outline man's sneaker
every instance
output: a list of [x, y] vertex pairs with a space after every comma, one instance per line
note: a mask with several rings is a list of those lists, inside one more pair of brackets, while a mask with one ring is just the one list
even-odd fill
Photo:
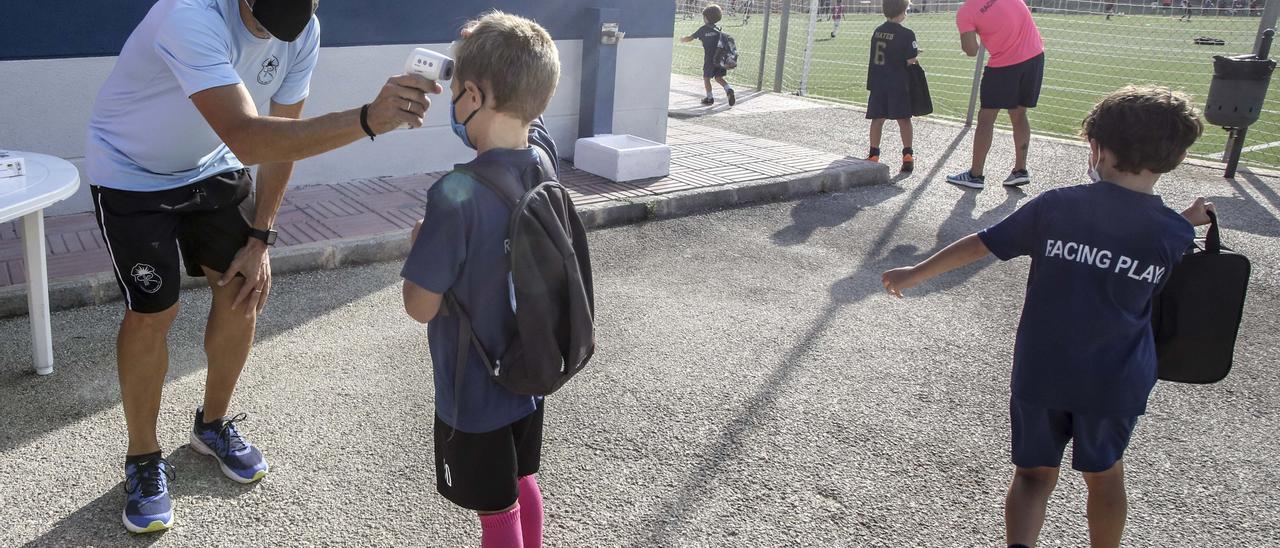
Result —
[[190, 437], [190, 444], [193, 450], [204, 455], [212, 456], [217, 460], [224, 475], [233, 480], [244, 484], [256, 482], [267, 474], [269, 466], [259, 450], [246, 441], [237, 430], [236, 423], [245, 419], [247, 415], [242, 413], [230, 419], [221, 419], [210, 424], [204, 424], [203, 408], [196, 411], [194, 427]]
[[1004, 186], [1013, 187], [1019, 187], [1030, 183], [1031, 181], [1028, 170], [1024, 169], [1019, 170], [1014, 170], [1003, 183]]
[[913, 154], [905, 154], [902, 160], [901, 173], [911, 173], [914, 168]]
[[701, 104], [706, 105], [710, 105], [714, 104], [714, 99], [711, 97], [705, 97], [701, 102]]
[[164, 458], [158, 456], [138, 463], [126, 463], [125, 468], [126, 479], [124, 485], [126, 500], [122, 518], [125, 528], [132, 533], [150, 533], [169, 529], [173, 524], [173, 508], [168, 489], [168, 482], [174, 479], [174, 469]]
[[726, 96], [727, 94], [728, 105], [732, 106], [736, 105], [736, 95], [734, 90], [730, 88], [725, 90]]
[[866, 156], [865, 161], [877, 163], [880, 161], [880, 156], [876, 154], [871, 154], [871, 155]]
[[967, 170], [966, 171], [956, 175], [946, 177], [947, 182], [956, 185], [974, 189], [983, 189], [985, 185], [985, 177], [972, 175], [971, 171]]

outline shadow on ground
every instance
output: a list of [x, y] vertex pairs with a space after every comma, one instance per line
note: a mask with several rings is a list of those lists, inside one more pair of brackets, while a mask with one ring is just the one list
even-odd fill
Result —
[[[691, 467], [675, 497], [664, 502], [658, 515], [670, 517], [657, 524], [643, 544], [650, 546], [679, 545], [681, 528], [703, 503], [701, 499], [722, 475], [734, 467], [743, 447], [768, 415], [774, 413], [778, 400], [792, 380], [796, 366], [812, 349], [842, 309], [882, 290], [880, 275], [887, 265], [900, 266], [919, 254], [909, 252], [906, 246], [898, 246], [883, 254], [912, 207], [933, 181], [969, 131], [961, 127], [949, 145], [904, 201], [893, 218], [875, 238], [875, 244], [853, 274], [832, 282], [830, 299], [814, 324], [791, 349], [730, 421], [722, 427], [720, 435], [702, 455], [698, 463]], [[813, 213], [831, 200], [830, 196], [820, 196], [798, 202], [791, 212], [793, 224], [774, 233], [772, 239], [776, 245], [784, 246], [801, 244], [821, 228], [838, 226], [851, 220], [865, 207], [882, 203], [902, 193], [902, 188], [863, 190], [868, 197], [843, 213]], [[952, 233], [971, 232], [981, 223], [1000, 214], [995, 211], [975, 220], [972, 215], [976, 205], [977, 192], [963, 192], [951, 216], [940, 230], [937, 239], [948, 243]], [[1009, 199], [997, 209], [1011, 209], [1021, 197], [1011, 193]], [[964, 279], [976, 273], [981, 268], [974, 268]]]
[[[55, 313], [53, 327], [56, 371], [52, 376], [39, 377], [30, 369], [29, 322], [25, 317], [0, 321], [0, 405], [0, 416], [15, 417], [21, 409], [41, 409], [40, 413], [22, 412], [29, 420], [6, 423], [0, 434], [0, 452], [9, 451], [43, 435], [120, 404], [115, 361], [115, 338], [123, 312], [119, 303]], [[263, 341], [284, 335], [294, 328], [399, 282], [399, 278], [392, 269], [378, 271], [380, 278], [356, 280], [352, 283], [329, 287], [324, 295], [304, 294], [294, 281], [307, 274], [283, 277], [276, 284], [266, 311], [259, 321], [257, 340]], [[203, 289], [183, 291], [181, 311], [169, 336], [170, 362], [167, 382], [205, 371], [206, 364], [203, 348], [203, 330], [210, 301], [210, 291]]]

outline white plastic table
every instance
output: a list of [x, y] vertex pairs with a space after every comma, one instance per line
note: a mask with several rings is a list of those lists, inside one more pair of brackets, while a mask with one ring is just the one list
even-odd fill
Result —
[[25, 160], [26, 174], [25, 179], [0, 179], [0, 223], [22, 218], [22, 233], [28, 290], [28, 301], [31, 324], [34, 367], [37, 374], [46, 375], [53, 373], [53, 361], [43, 209], [72, 196], [78, 190], [80, 182], [78, 171], [71, 163], [53, 156], [18, 151], [17, 155]]

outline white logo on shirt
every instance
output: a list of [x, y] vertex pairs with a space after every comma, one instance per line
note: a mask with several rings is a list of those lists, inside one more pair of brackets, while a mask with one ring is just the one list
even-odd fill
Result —
[[273, 55], [262, 63], [262, 69], [257, 78], [258, 83], [265, 86], [271, 84], [275, 79], [280, 63], [277, 57]]

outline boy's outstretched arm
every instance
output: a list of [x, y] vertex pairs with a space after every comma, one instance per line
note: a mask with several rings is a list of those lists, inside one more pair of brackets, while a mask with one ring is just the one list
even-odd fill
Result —
[[694, 40], [694, 36], [685, 36], [687, 37], [683, 37], [679, 40], [683, 43], [686, 43], [691, 42]]
[[902, 298], [902, 291], [912, 288], [939, 275], [968, 265], [985, 257], [991, 253], [989, 249], [977, 234], [972, 234], [956, 242], [924, 261], [912, 267], [904, 267], [886, 271], [882, 277], [882, 283], [890, 294]]

